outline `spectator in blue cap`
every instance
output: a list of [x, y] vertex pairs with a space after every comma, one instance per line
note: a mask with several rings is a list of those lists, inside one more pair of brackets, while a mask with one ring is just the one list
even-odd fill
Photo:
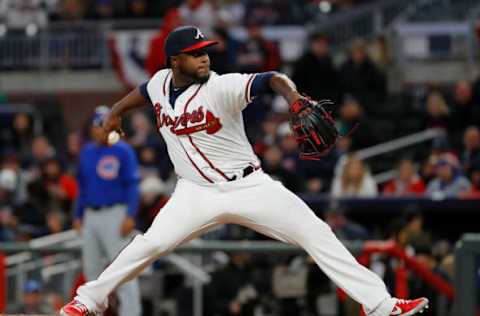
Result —
[[456, 156], [450, 153], [444, 153], [439, 158], [436, 164], [436, 177], [428, 184], [427, 191], [428, 194], [435, 198], [452, 197], [458, 197], [460, 194], [469, 190], [471, 185], [468, 179], [462, 174], [459, 161]]
[[19, 314], [50, 314], [54, 312], [43, 299], [42, 292], [42, 286], [40, 282], [35, 280], [28, 280], [23, 287], [23, 303], [21, 303], [8, 309], [8, 313]]

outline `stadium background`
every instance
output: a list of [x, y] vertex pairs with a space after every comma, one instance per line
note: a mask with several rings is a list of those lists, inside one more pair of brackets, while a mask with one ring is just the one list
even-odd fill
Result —
[[[175, 1], [127, 0], [1, 0], [0, 11], [0, 252], [0, 311], [11, 311], [28, 301], [54, 311], [70, 298], [73, 289], [82, 281], [78, 249], [79, 237], [71, 230], [72, 210], [77, 192], [75, 177], [78, 153], [88, 138], [88, 125], [93, 109], [100, 104], [111, 105], [131, 88], [147, 80], [164, 63], [163, 42], [168, 31], [181, 24], [194, 25], [222, 43], [210, 51], [213, 69], [218, 72], [256, 72], [276, 70], [290, 74], [300, 90], [314, 98], [331, 98], [338, 104], [335, 110], [339, 128], [345, 132], [357, 121], [361, 125], [352, 136], [343, 138], [329, 156], [317, 162], [299, 161], [287, 123], [288, 105], [274, 95], [255, 100], [244, 113], [248, 135], [263, 164], [263, 169], [302, 197], [325, 220], [358, 257], [383, 277], [391, 292], [400, 297], [428, 296], [432, 302], [428, 315], [468, 315], [457, 312], [452, 293], [468, 293], [471, 305], [478, 301], [475, 289], [479, 287], [478, 264], [468, 263], [465, 277], [473, 288], [466, 288], [458, 273], [458, 242], [466, 232], [478, 232], [480, 185], [480, 85], [479, 73], [480, 4], [473, 0], [377, 0], [280, 1], [266, 0], [199, 0]], [[243, 228], [227, 226], [206, 234], [195, 246], [169, 258], [159, 260], [141, 278], [145, 315], [344, 315], [358, 315], [358, 307], [332, 285], [305, 254], [270, 243], [262, 252], [266, 238]], [[175, 179], [162, 139], [156, 134], [151, 110], [131, 114], [125, 124], [126, 140], [135, 147], [140, 163], [142, 198], [137, 220], [137, 229], [143, 232], [172, 192]], [[231, 302], [240, 302], [240, 313], [232, 313]], [[366, 240], [379, 240], [385, 243], [370, 243]]]

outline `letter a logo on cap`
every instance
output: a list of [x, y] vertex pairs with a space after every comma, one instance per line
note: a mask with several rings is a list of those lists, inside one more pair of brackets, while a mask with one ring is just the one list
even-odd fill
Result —
[[200, 29], [197, 28], [197, 30], [196, 28], [197, 32], [195, 36], [195, 39], [204, 38], [204, 36], [202, 32], [201, 33]]

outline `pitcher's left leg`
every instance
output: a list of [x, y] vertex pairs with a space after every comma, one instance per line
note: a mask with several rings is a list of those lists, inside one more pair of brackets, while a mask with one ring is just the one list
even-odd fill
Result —
[[[247, 219], [247, 222], [240, 223], [256, 230], [284, 241], [288, 241], [304, 248], [314, 259], [320, 268], [325, 272], [328, 277], [354, 299], [365, 307], [369, 315], [376, 316], [385, 316], [390, 315], [396, 300], [390, 296], [383, 281], [375, 274], [360, 264], [356, 260], [345, 247], [336, 237], [328, 225], [315, 215], [311, 209], [299, 198], [288, 190], [278, 181], [266, 180], [263, 184], [247, 190], [241, 190], [234, 193], [238, 211], [235, 213]], [[257, 197], [252, 201], [251, 196]]]

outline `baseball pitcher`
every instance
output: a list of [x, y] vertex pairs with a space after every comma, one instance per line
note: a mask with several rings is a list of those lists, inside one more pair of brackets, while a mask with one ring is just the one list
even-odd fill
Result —
[[127, 111], [139, 108], [149, 103], [153, 106], [159, 131], [167, 145], [169, 155], [179, 179], [174, 193], [145, 234], [136, 236], [99, 277], [78, 289], [76, 298], [61, 310], [62, 315], [78, 316], [90, 315], [103, 311], [107, 306], [107, 296], [120, 285], [134, 278], [146, 267], [158, 258], [171, 252], [177, 247], [219, 224], [234, 223], [248, 227], [278, 240], [300, 246], [310, 254], [321, 269], [341, 288], [362, 305], [368, 316], [412, 315], [424, 310], [428, 304], [428, 299], [402, 300], [391, 297], [382, 281], [377, 275], [358, 263], [332, 232], [329, 226], [316, 216], [312, 210], [299, 198], [261, 170], [261, 166], [246, 137], [241, 113], [255, 97], [271, 90], [285, 98], [290, 103], [292, 132], [297, 137], [302, 159], [318, 159], [332, 148], [338, 136], [333, 119], [324, 108], [325, 102], [317, 103], [301, 95], [291, 80], [284, 75], [274, 72], [250, 74], [235, 73], [220, 75], [210, 71], [210, 61], [206, 48], [217, 43], [206, 39], [197, 27], [185, 26], [173, 30], [166, 39], [165, 52], [168, 58], [168, 68], [159, 71], [147, 82], [131, 92], [113, 106], [103, 124], [104, 134], [121, 129], [121, 116]]

